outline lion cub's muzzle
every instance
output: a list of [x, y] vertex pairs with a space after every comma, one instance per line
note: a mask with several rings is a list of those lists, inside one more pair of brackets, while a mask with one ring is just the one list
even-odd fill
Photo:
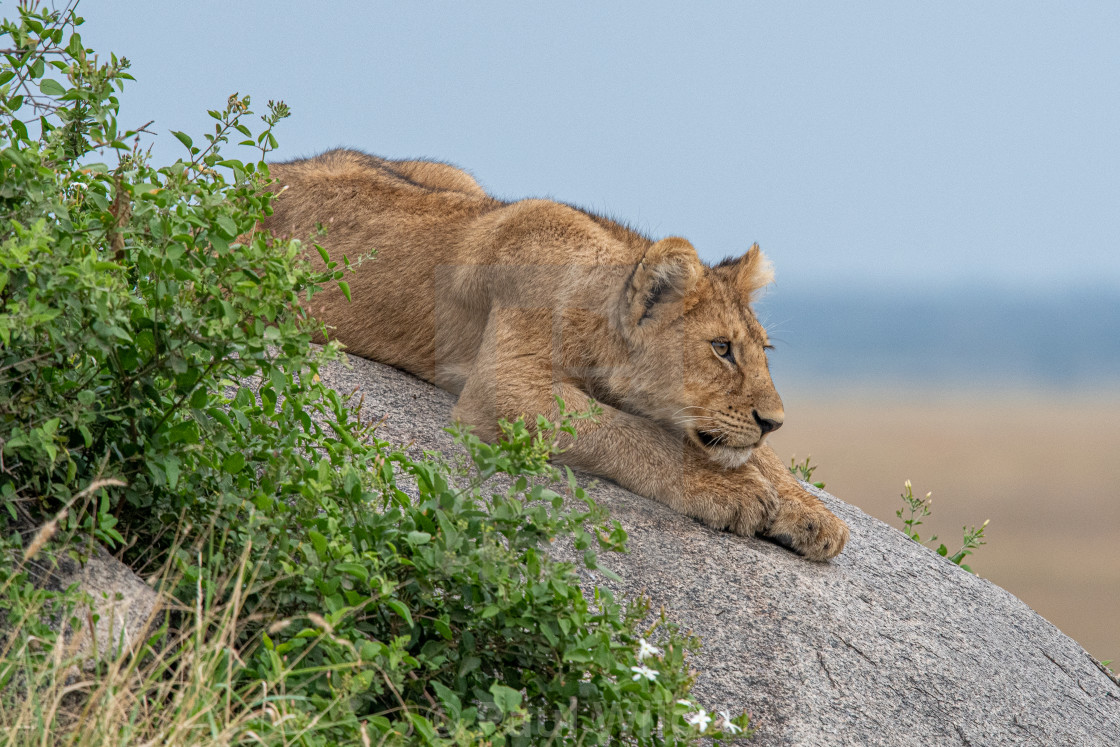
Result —
[[755, 410], [751, 414], [758, 429], [758, 435], [736, 432], [738, 429], [709, 428], [697, 427], [689, 430], [689, 434], [711, 459], [725, 468], [737, 468], [748, 461], [753, 449], [761, 445], [768, 434], [782, 426], [784, 420], [780, 417], [766, 417]]
[[726, 469], [738, 468], [747, 462], [756, 444], [740, 446], [727, 443], [727, 434], [713, 432], [708, 430], [694, 429], [688, 434], [710, 459]]

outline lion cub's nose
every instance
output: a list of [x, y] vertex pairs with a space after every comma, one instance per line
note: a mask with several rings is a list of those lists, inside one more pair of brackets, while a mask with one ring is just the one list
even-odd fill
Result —
[[783, 419], [773, 419], [760, 416], [760, 415], [756, 409], [753, 413], [754, 418], [760, 429], [763, 436], [781, 427], [783, 423]]

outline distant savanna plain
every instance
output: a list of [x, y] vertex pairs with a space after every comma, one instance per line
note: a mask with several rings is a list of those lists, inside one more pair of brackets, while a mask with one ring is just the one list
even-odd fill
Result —
[[951, 550], [959, 548], [963, 529], [989, 520], [986, 543], [967, 561], [978, 575], [1010, 591], [1100, 659], [1120, 659], [1120, 293], [1097, 291], [1039, 299], [977, 291], [911, 299], [856, 300], [818, 295], [782, 298], [780, 292], [763, 302], [759, 310], [777, 343], [771, 368], [786, 405], [786, 424], [770, 438], [785, 460], [810, 458], [828, 491], [897, 528], [904, 482], [910, 479], [916, 496], [932, 492], [931, 515], [918, 530], [923, 538], [934, 535]]

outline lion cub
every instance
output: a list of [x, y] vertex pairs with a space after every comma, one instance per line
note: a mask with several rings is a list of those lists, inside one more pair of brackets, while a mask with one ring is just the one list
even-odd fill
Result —
[[497, 420], [557, 415], [557, 395], [573, 410], [585, 410], [594, 399], [604, 411], [597, 420], [578, 422], [578, 439], [558, 458], [561, 463], [599, 475], [714, 527], [744, 535], [763, 534], [815, 561], [840, 554], [849, 535], [846, 525], [801, 487], [764, 441], [783, 421], [783, 406], [770, 378], [766, 356], [768, 337], [749, 305], [755, 293], [773, 278], [769, 265], [756, 245], [741, 257], [705, 267], [688, 241], [672, 236], [655, 242], [609, 220], [554, 201], [533, 199], [507, 203], [490, 197], [469, 174], [443, 163], [389, 160], [340, 149], [313, 158], [271, 165], [277, 196], [264, 227], [279, 235], [308, 238], [320, 222], [328, 228], [322, 243], [332, 258], [378, 253], [349, 279], [352, 303], [336, 288], [314, 296], [311, 310], [352, 353], [401, 368], [460, 396], [453, 415], [485, 439], [498, 437]]

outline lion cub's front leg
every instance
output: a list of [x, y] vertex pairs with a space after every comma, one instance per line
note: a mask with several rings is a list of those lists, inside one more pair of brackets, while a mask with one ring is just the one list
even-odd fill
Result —
[[[644, 418], [603, 406], [599, 420], [576, 422], [578, 437], [556, 458], [559, 462], [612, 480], [631, 491], [659, 501], [714, 528], [729, 530], [744, 536], [764, 535], [812, 560], [824, 561], [839, 555], [848, 537], [848, 527], [802, 487], [767, 446], [758, 447], [744, 466], [728, 470], [710, 460], [699, 448]], [[479, 394], [487, 389], [468, 383], [456, 407], [454, 418], [475, 427], [482, 438], [497, 439], [496, 415]], [[497, 415], [511, 420], [521, 414], [543, 414], [555, 421], [558, 414], [550, 394], [556, 394], [576, 409], [586, 408], [588, 396], [570, 385], [561, 385], [532, 404], [527, 396], [524, 407], [500, 409]]]
[[827, 561], [841, 552], [849, 536], [848, 527], [824, 506], [819, 499], [804, 490], [766, 445], [755, 450], [747, 464], [737, 469], [724, 469], [694, 451], [686, 457], [684, 494], [678, 509], [716, 528], [725, 528], [745, 536], [759, 534], [770, 538], [812, 560]]
[[[558, 462], [612, 480], [632, 492], [659, 501], [714, 528], [730, 530], [744, 536], [763, 534], [813, 560], [826, 560], [840, 553], [849, 534], [846, 526], [798, 483], [767, 446], [756, 447], [749, 461], [740, 468], [727, 469], [717, 464], [682, 434], [671, 432], [655, 421], [601, 403], [599, 418], [574, 423], [578, 436], [557, 458]], [[481, 345], [453, 413], [453, 419], [474, 427], [482, 439], [497, 439], [499, 418], [511, 420], [524, 416], [531, 423], [539, 413], [555, 421], [559, 415], [555, 397], [559, 397], [571, 411], [586, 411], [591, 397], [574, 383], [554, 380], [550, 356], [535, 351], [550, 350], [551, 315], [547, 310], [502, 309], [492, 313]]]

